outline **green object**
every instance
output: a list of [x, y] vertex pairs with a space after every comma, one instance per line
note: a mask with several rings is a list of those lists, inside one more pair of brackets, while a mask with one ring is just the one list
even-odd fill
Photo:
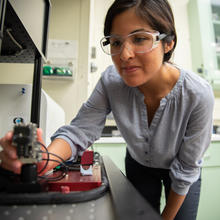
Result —
[[70, 69], [66, 69], [66, 75], [71, 76], [72, 76], [72, 71]]
[[63, 67], [55, 67], [54, 69], [54, 73], [55, 75], [66, 76], [72, 76], [72, 72], [69, 68]]
[[58, 76], [72, 76], [72, 71], [67, 67], [58, 67], [44, 66], [43, 69], [43, 75], [47, 75], [47, 76], [51, 75]]
[[57, 168], [55, 169], [60, 169], [61, 166], [59, 165], [55, 167]]
[[52, 75], [53, 74], [53, 70], [51, 66], [44, 66], [43, 69], [43, 75]]
[[54, 74], [57, 75], [64, 75], [65, 74], [62, 68], [58, 67], [55, 67], [54, 70]]

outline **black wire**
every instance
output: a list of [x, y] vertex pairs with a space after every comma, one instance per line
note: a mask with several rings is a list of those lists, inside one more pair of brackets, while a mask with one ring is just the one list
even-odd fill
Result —
[[64, 163], [66, 162], [63, 158], [58, 155], [51, 152], [48, 152], [47, 148], [46, 147], [43, 143], [39, 142], [38, 143], [43, 146], [46, 151], [47, 152], [41, 151], [39, 152], [43, 153], [47, 153], [48, 154], [48, 158], [49, 158], [49, 154], [54, 156], [58, 158], [59, 159]]
[[[64, 165], [66, 161], [61, 157], [58, 155], [51, 152], [48, 152], [49, 155], [52, 155], [56, 157], [61, 160], [61, 162], [59, 161], [60, 164], [62, 162]], [[41, 151], [42, 153], [46, 153], [47, 152]], [[67, 166], [66, 164], [65, 166]]]
[[[45, 148], [46, 152], [42, 151], [38, 151], [42, 153], [47, 153], [48, 155], [48, 160], [46, 165], [47, 165], [49, 161], [53, 161], [49, 159], [49, 155], [52, 155], [56, 157], [62, 161], [54, 161], [61, 164], [69, 169], [74, 170], [75, 168], [75, 167], [67, 165], [65, 160], [61, 157], [58, 155], [51, 152], [48, 152], [48, 151], [44, 144], [43, 144], [39, 142], [38, 143], [40, 144]], [[80, 168], [76, 168], [77, 170]], [[45, 166], [44, 169], [46, 168]]]
[[[68, 170], [68, 166], [65, 164], [65, 160], [61, 157], [58, 155], [51, 152], [48, 152], [47, 148], [46, 147], [43, 143], [39, 142], [37, 143], [40, 144], [45, 150], [45, 152], [41, 150], [39, 152], [48, 154], [47, 155], [47, 159], [43, 159], [41, 160], [46, 160], [46, 163], [42, 169], [40, 170], [38, 174], [39, 174], [45, 170], [49, 162], [49, 161], [58, 162], [56, 163], [61, 164], [63, 165], [65, 169], [59, 176], [54, 178], [52, 177], [50, 178], [46, 176], [38, 176], [38, 178], [45, 179], [48, 181], [56, 181], [61, 179], [66, 176]], [[62, 161], [60, 161], [54, 159], [50, 159], [49, 156], [50, 155], [52, 155], [56, 157]]]
[[[48, 181], [52, 181], [59, 180], [66, 176], [68, 170], [79, 170], [79, 168], [75, 168], [74, 166], [74, 168], [71, 166], [66, 165], [65, 162], [66, 162], [63, 158], [58, 155], [51, 152], [48, 152], [47, 148], [46, 147], [43, 143], [39, 142], [38, 142], [39, 144], [43, 146], [43, 147], [46, 151], [45, 152], [41, 150], [42, 151], [38, 151], [42, 153], [47, 153], [48, 156], [47, 159], [43, 159], [41, 160], [45, 160], [47, 161], [43, 168], [40, 170], [38, 174], [39, 174], [44, 170], [45, 170], [47, 166], [49, 161], [53, 161], [58, 163], [59, 164], [63, 165], [63, 166], [65, 169], [65, 171], [59, 176], [55, 178], [47, 178], [47, 176], [39, 176], [39, 178], [43, 179], [47, 179]], [[62, 161], [60, 161], [52, 159], [49, 158], [49, 155], [52, 155], [56, 157]], [[91, 147], [94, 152], [93, 146], [93, 144]], [[99, 155], [96, 155], [96, 157], [98, 156], [99, 158]], [[96, 161], [97, 163], [97, 158]]]
[[[68, 169], [68, 167], [63, 163], [57, 160], [51, 159], [49, 159], [49, 161], [53, 161], [59, 163], [63, 165], [65, 169], [66, 170], [62, 171], [60, 175], [56, 177], [48, 177], [50, 174], [42, 176], [38, 176], [38, 178], [42, 179], [46, 179], [48, 181], [56, 181], [60, 180], [66, 176]], [[44, 160], [48, 160], [46, 159], [41, 159]]]
[[[47, 151], [43, 153], [47, 153], [47, 161], [43, 168], [38, 172], [38, 174], [42, 173], [46, 168], [48, 164], [49, 160], [49, 153], [45, 145], [40, 142], [36, 142], [39, 144]], [[44, 151], [39, 151], [42, 152]]]

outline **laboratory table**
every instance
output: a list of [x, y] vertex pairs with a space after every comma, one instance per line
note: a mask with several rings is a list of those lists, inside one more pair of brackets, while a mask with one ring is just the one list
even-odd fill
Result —
[[56, 220], [68, 220], [72, 219], [77, 220], [136, 220], [160, 220], [161, 218], [152, 208], [148, 203], [138, 192], [119, 169], [116, 166], [108, 156], [103, 156], [103, 162], [105, 170], [109, 185], [109, 190], [102, 196], [97, 199], [91, 200], [86, 202], [63, 204], [48, 204], [40, 205], [42, 204], [20, 205], [15, 204], [9, 205], [0, 205], [0, 219], [5, 220], [47, 220], [51, 219]]

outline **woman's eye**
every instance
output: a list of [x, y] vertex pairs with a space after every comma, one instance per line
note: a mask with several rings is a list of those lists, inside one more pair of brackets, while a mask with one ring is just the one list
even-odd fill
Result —
[[111, 46], [114, 47], [120, 47], [121, 45], [121, 41], [119, 40], [115, 40], [111, 41]]
[[133, 40], [134, 43], [145, 43], [143, 42], [148, 41], [150, 40], [146, 37], [135, 37]]

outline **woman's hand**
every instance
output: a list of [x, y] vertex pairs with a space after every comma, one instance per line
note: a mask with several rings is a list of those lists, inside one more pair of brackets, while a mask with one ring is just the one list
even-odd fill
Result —
[[2, 147], [2, 151], [0, 153], [0, 162], [1, 160], [0, 166], [5, 169], [12, 171], [15, 173], [20, 174], [21, 170], [21, 168], [22, 164], [20, 160], [19, 161], [17, 156], [16, 149], [13, 145], [12, 147], [12, 141], [13, 133], [14, 132], [10, 131], [4, 137], [0, 139], [0, 146]]
[[183, 203], [186, 196], [187, 195], [180, 195], [175, 192], [171, 189], [168, 198], [168, 200], [164, 209], [161, 216], [163, 220], [173, 220], [178, 212], [182, 204]]
[[[13, 132], [8, 132], [4, 137], [0, 139], [0, 145], [3, 149], [0, 153], [0, 166], [5, 169], [12, 171], [15, 173], [20, 174], [21, 172], [22, 162], [18, 159], [16, 151], [16, 147], [12, 145], [12, 142]], [[49, 153], [55, 154], [62, 158], [66, 160], [70, 158], [72, 154], [72, 151], [70, 146], [65, 140], [61, 139], [57, 138], [59, 139], [56, 139], [49, 145], [47, 149]], [[51, 155], [48, 157], [48, 155], [44, 147], [41, 147], [41, 151], [43, 151], [42, 156], [43, 160], [37, 163], [37, 168], [40, 176], [44, 174], [58, 165], [61, 161], [58, 157]], [[38, 128], [37, 131], [37, 138], [39, 143], [43, 144], [42, 133], [42, 129]], [[49, 158], [49, 162], [48, 163], [46, 162]], [[54, 160], [58, 161], [56, 162], [52, 161]]]
[[[40, 161], [37, 165], [37, 169], [39, 173], [40, 171], [39, 175], [41, 175], [45, 174], [48, 170], [48, 166], [45, 167], [46, 161], [47, 160], [44, 160]], [[45, 146], [46, 147], [43, 140], [42, 135], [42, 129], [40, 128], [37, 129], [37, 134], [38, 142]], [[42, 153], [42, 159], [49, 159], [46, 153]], [[45, 148], [41, 146], [41, 151], [46, 152]]]
[[[0, 145], [2, 148], [2, 150], [0, 152], [0, 166], [5, 169], [12, 171], [17, 174], [21, 174], [21, 170], [22, 162], [18, 159], [16, 151], [16, 147], [12, 145], [12, 141], [13, 133], [14, 132], [10, 131], [4, 137], [0, 139]], [[39, 142], [43, 143], [42, 134], [42, 129], [38, 128], [37, 131], [37, 137]], [[39, 170], [44, 166], [45, 162], [46, 161], [41, 161], [43, 162], [38, 163], [38, 170]], [[45, 156], [47, 155], [43, 154], [43, 158], [45, 158]], [[45, 151], [44, 149], [43, 151]]]

